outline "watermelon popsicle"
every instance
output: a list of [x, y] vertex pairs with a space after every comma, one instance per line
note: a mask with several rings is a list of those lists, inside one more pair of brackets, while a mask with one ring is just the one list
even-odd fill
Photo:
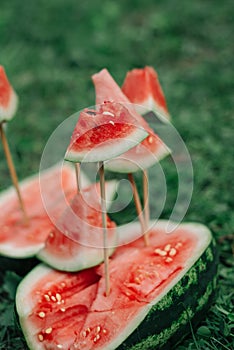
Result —
[[[161, 86], [159, 80], [158, 75], [154, 68], [149, 66], [142, 68], [134, 69], [130, 71], [126, 74], [124, 82], [121, 89], [130, 102], [135, 104], [137, 110], [139, 105], [145, 107], [147, 111], [151, 111], [158, 116], [164, 122], [170, 121], [170, 115], [168, 111], [166, 100]], [[149, 222], [150, 218], [149, 202], [148, 197], [149, 190], [148, 185], [148, 174], [146, 168], [143, 171], [143, 196], [144, 200], [145, 214], [146, 222]], [[139, 113], [143, 112], [141, 107]]]
[[163, 118], [163, 121], [170, 120], [170, 115], [168, 111], [166, 100], [161, 86], [159, 80], [158, 75], [154, 68], [149, 66], [142, 68], [134, 69], [130, 71], [126, 74], [124, 82], [121, 89], [130, 102], [145, 107], [147, 111], [152, 111], [161, 118]]
[[135, 117], [127, 108], [120, 103], [114, 103], [107, 100], [99, 106], [97, 110], [89, 109], [85, 109], [80, 112], [79, 118], [71, 137], [71, 140], [65, 155], [66, 160], [77, 163], [84, 163], [104, 161], [117, 157], [137, 145], [148, 136], [148, 134], [143, 125], [138, 126], [138, 122]]
[[[86, 109], [81, 112], [77, 123], [71, 137], [71, 141], [65, 155], [65, 159], [76, 163], [99, 162], [100, 189], [101, 195], [101, 204], [103, 235], [103, 248], [104, 258], [105, 280], [105, 292], [107, 297], [110, 292], [109, 267], [109, 249], [107, 246], [107, 219], [105, 185], [104, 161], [115, 157], [125, 152], [140, 143], [148, 134], [144, 127], [138, 127], [136, 119], [129, 110], [119, 103], [105, 102], [99, 106], [97, 110], [90, 109]], [[76, 173], [79, 174], [77, 169]]]
[[136, 192], [136, 187], [133, 176], [131, 174], [129, 177], [133, 191], [137, 213], [140, 221], [142, 222], [142, 232], [144, 236], [145, 242], [147, 245], [147, 239], [145, 233], [147, 230], [149, 217], [148, 196], [148, 190], [147, 186], [148, 180], [147, 174], [145, 170], [146, 169], [154, 164], [169, 153], [169, 150], [160, 138], [154, 132], [149, 126], [148, 124], [140, 114], [136, 112], [135, 105], [130, 103], [130, 101], [106, 69], [102, 69], [99, 73], [94, 74], [92, 77], [95, 88], [96, 96], [96, 103], [99, 104], [106, 100], [112, 100], [122, 103], [129, 108], [137, 120], [138, 124], [146, 129], [149, 136], [135, 147], [126, 152], [120, 156], [108, 161], [106, 167], [108, 170], [130, 174], [139, 170], [140, 168], [144, 170], [143, 175], [144, 180], [145, 196], [144, 204], [145, 212], [145, 218], [142, 218], [142, 210], [138, 198], [139, 196]]
[[0, 124], [1, 124], [8, 121], [12, 119], [16, 112], [18, 104], [18, 98], [7, 77], [4, 68], [0, 64]]
[[4, 68], [0, 65], [0, 134], [5, 155], [9, 170], [11, 176], [12, 182], [15, 188], [22, 213], [25, 224], [28, 224], [29, 219], [27, 214], [20, 190], [18, 179], [14, 164], [8, 142], [6, 134], [4, 128], [4, 123], [12, 119], [17, 109], [18, 102], [18, 98], [9, 81], [6, 75]]

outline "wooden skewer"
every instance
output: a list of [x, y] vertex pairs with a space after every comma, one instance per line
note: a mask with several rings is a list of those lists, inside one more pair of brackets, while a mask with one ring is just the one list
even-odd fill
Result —
[[21, 209], [23, 214], [23, 219], [26, 225], [27, 224], [29, 223], [29, 219], [27, 215], [25, 207], [20, 190], [17, 176], [15, 168], [11, 154], [8, 143], [6, 135], [4, 131], [3, 123], [0, 123], [0, 133], [3, 146], [3, 148], [8, 166], [12, 181], [16, 191]]
[[109, 257], [107, 245], [107, 224], [106, 203], [105, 184], [105, 180], [104, 165], [102, 161], [99, 164], [100, 185], [101, 193], [101, 206], [102, 214], [103, 234], [103, 244], [104, 260], [105, 280], [105, 294], [107, 297], [110, 293], [110, 286], [109, 265]]
[[75, 163], [76, 180], [77, 184], [77, 193], [80, 193], [81, 186], [80, 181], [80, 163]]
[[148, 229], [149, 225], [150, 216], [149, 199], [149, 195], [148, 178], [148, 174], [147, 170], [143, 170], [143, 197], [144, 205], [145, 219], [146, 229]]
[[128, 175], [128, 177], [132, 187], [133, 195], [137, 213], [138, 215], [141, 226], [143, 236], [144, 240], [145, 246], [148, 246], [149, 244], [147, 232], [147, 228], [145, 223], [145, 219], [143, 215], [142, 208], [138, 192], [137, 187], [133, 176], [130, 172]]

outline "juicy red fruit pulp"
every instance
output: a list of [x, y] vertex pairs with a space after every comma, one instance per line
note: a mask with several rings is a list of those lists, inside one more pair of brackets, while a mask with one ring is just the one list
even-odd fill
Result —
[[7, 108], [9, 103], [12, 91], [11, 85], [10, 84], [8, 80], [4, 70], [2, 66], [0, 66], [0, 107]]
[[[24, 222], [22, 213], [15, 192], [11, 192], [2, 199], [0, 207], [0, 248], [10, 255], [14, 256], [22, 255], [24, 258], [25, 249], [32, 249], [34, 255], [41, 244], [43, 245], [53, 225], [44, 207], [40, 186], [40, 182], [44, 184], [43, 188], [47, 190], [46, 202], [48, 207], [54, 207], [50, 212], [54, 218], [59, 217], [63, 211], [66, 204], [66, 202], [61, 200], [61, 193], [64, 189], [64, 193], [67, 199], [71, 197], [75, 189], [72, 181], [73, 175], [70, 168], [65, 167], [61, 170], [58, 166], [49, 170], [41, 174], [41, 178], [36, 176], [21, 186], [22, 195], [29, 219], [28, 223]], [[61, 185], [59, 180], [61, 177]], [[58, 179], [55, 182], [54, 178]]]
[[149, 236], [151, 245], [145, 248], [142, 239], [118, 248], [110, 262], [110, 271], [111, 291], [109, 296], [105, 297], [105, 282], [103, 265], [73, 274], [68, 274], [56, 272], [51, 272], [51, 277], [47, 276], [36, 284], [30, 295], [34, 302], [33, 312], [28, 316], [28, 322], [34, 324], [35, 330], [35, 341], [43, 345], [42, 349], [82, 349], [86, 350], [95, 349], [105, 349], [112, 340], [120, 336], [130, 321], [134, 320], [152, 301], [160, 295], [166, 287], [179, 273], [185, 266], [186, 262], [192, 254], [194, 245], [196, 245], [196, 237], [183, 235], [183, 230], [169, 236], [158, 230], [150, 232]]
[[118, 139], [119, 138], [126, 138], [130, 133], [134, 131], [134, 127], [132, 125], [120, 123], [115, 123], [114, 125], [109, 123], [110, 124], [106, 124], [99, 126], [98, 126], [90, 130], [86, 133], [74, 140], [71, 146], [74, 151], [83, 151], [84, 149], [88, 150], [92, 150], [94, 146], [101, 144], [105, 142], [110, 141], [114, 138]]
[[119, 138], [126, 138], [130, 134], [136, 129], [136, 122], [134, 116], [133, 118], [127, 108], [118, 103], [113, 103], [108, 101], [99, 106], [97, 110], [86, 109], [80, 113], [79, 119], [72, 136], [70, 145], [68, 150], [79, 151], [90, 150], [94, 147], [104, 142]]

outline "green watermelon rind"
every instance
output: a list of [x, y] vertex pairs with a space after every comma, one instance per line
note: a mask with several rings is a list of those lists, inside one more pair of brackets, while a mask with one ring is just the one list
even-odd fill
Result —
[[[187, 270], [186, 268], [166, 287], [164, 292], [145, 308], [132, 323], [127, 325], [122, 333], [104, 348], [107, 350], [112, 350], [116, 349], [121, 350], [150, 350], [158, 349], [165, 346], [169, 346], [170, 342], [174, 345], [189, 332], [189, 319], [195, 322], [200, 321], [204, 316], [204, 311], [207, 310], [212, 300], [216, 284], [217, 268], [217, 252], [215, 243], [208, 228], [200, 224], [194, 223], [180, 225], [180, 226], [189, 228], [201, 236], [202, 243], [195, 255], [191, 257]], [[35, 344], [32, 339], [32, 335], [35, 330], [31, 326], [30, 331], [27, 326], [27, 316], [32, 306], [29, 299], [25, 306], [25, 290], [30, 290], [31, 286], [38, 281], [39, 276], [46, 275], [51, 269], [42, 264], [32, 270], [24, 279], [18, 287], [16, 298], [16, 304], [21, 326], [30, 349], [35, 349]], [[165, 227], [166, 221], [158, 221], [159, 227]], [[39, 343], [37, 350], [43, 349]]]
[[[113, 138], [104, 142], [100, 145], [97, 145], [93, 148], [89, 150], [83, 148], [82, 152], [77, 152], [69, 149], [65, 155], [65, 160], [72, 162], [81, 162], [85, 163], [105, 161], [116, 157], [124, 153], [137, 145], [147, 137], [148, 135], [147, 131], [140, 127], [135, 127], [135, 130], [130, 133], [127, 137], [121, 138]], [[108, 128], [108, 124], [107, 125]]]
[[191, 332], [191, 323], [194, 327], [201, 321], [211, 305], [214, 298], [217, 279], [217, 251], [215, 243], [213, 239], [202, 255], [183, 277], [158, 303], [153, 306], [142, 323], [134, 331], [116, 350], [144, 350], [169, 349], [174, 346], [179, 342], [187, 335]]
[[[177, 295], [181, 290], [180, 286], [183, 286], [185, 280], [189, 277], [189, 283], [187, 287], [189, 299], [188, 307], [194, 308], [194, 298], [195, 290], [200, 288], [198, 277], [199, 270], [205, 269], [205, 284], [216, 278], [217, 268], [217, 258], [214, 240], [210, 231], [206, 226], [199, 223], [183, 223], [178, 226], [182, 228], [186, 228], [191, 231], [196, 235], [200, 236], [199, 242], [201, 246], [196, 248], [196, 253], [187, 262], [188, 267], [183, 269], [167, 286], [164, 291], [164, 295], [161, 294], [139, 314], [135, 320], [135, 324], [128, 325], [118, 339], [113, 341], [110, 347], [108, 345], [105, 350], [111, 350], [115, 349], [122, 350], [135, 350], [142, 349], [142, 345], [136, 348], [131, 346], [135, 345], [142, 339], [146, 339], [146, 334], [144, 337], [144, 330], [149, 330], [149, 325], [152, 325], [156, 313], [156, 316], [160, 307], [164, 313], [167, 308], [170, 313], [170, 323], [176, 322], [177, 318], [172, 316], [174, 307], [172, 307]], [[161, 318], [158, 318], [159, 323], [159, 327], [155, 326], [148, 335], [148, 341], [150, 342], [152, 335], [154, 339], [153, 347], [145, 347], [145, 350], [156, 349], [161, 347], [176, 332], [170, 331], [170, 336], [164, 343], [163, 339], [156, 341], [157, 335], [164, 331], [164, 327], [161, 328], [162, 320], [166, 318], [161, 314]], [[149, 227], [153, 226], [163, 229], [169, 224], [174, 224], [165, 220], [160, 220], [156, 224], [151, 220]], [[125, 235], [124, 230], [131, 235], [130, 231], [135, 231], [138, 223], [134, 223], [131, 230], [129, 228], [128, 224], [124, 226], [121, 233], [123, 238]], [[212, 273], [206, 267], [206, 263], [211, 260]], [[185, 293], [181, 295], [180, 302], [184, 300]], [[203, 290], [198, 296], [202, 299]], [[189, 288], [193, 283], [195, 288]], [[134, 343], [136, 336], [138, 341]], [[168, 317], [168, 313], [166, 311], [166, 317]], [[177, 310], [178, 306], [177, 304], [175, 308]]]

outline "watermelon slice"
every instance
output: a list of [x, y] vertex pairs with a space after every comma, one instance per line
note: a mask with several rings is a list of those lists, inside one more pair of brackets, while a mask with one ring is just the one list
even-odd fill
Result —
[[141, 69], [134, 69], [128, 72], [125, 78], [122, 88], [123, 92], [132, 103], [140, 105], [145, 107], [148, 111], [152, 111], [158, 114], [162, 113], [164, 118], [170, 119], [170, 116], [168, 112], [166, 101], [164, 94], [159, 81], [158, 76], [156, 72], [153, 67], [146, 66], [145, 68]]
[[99, 106], [98, 110], [85, 109], [80, 114], [78, 122], [72, 135], [71, 141], [64, 159], [74, 162], [94, 162], [103, 161], [115, 157], [133, 147], [143, 140], [148, 135], [143, 125], [137, 126], [137, 122], [128, 109], [118, 103], [108, 102], [107, 101]]
[[[96, 96], [96, 104], [99, 104], [106, 100], [112, 100], [123, 103], [131, 112], [137, 120], [139, 125], [143, 127], [149, 134], [143, 141], [133, 148], [116, 158], [107, 162], [106, 167], [107, 169], [118, 172], [133, 172], [137, 171], [141, 168], [145, 169], [151, 166], [156, 162], [169, 154], [169, 150], [163, 142], [154, 132], [140, 114], [136, 113], [135, 107], [124, 94], [106, 69], [103, 69], [92, 77], [95, 86]], [[112, 138], [116, 137], [113, 133]]]
[[[185, 336], [190, 329], [189, 322], [197, 321], [203, 317], [211, 300], [216, 280], [216, 263], [215, 250], [210, 232], [205, 226], [198, 224], [181, 224], [170, 236], [166, 232], [167, 222], [162, 221], [155, 224], [151, 223], [150, 240], [151, 246], [145, 247], [141, 239], [124, 246], [118, 248], [110, 261], [110, 269], [111, 291], [108, 297], [104, 296], [105, 286], [103, 265], [85, 270], [78, 273], [64, 273], [53, 270], [42, 264], [33, 269], [23, 280], [18, 287], [16, 298], [16, 306], [22, 328], [29, 348], [33, 350], [56, 349], [108, 350], [121, 349], [156, 349], [171, 340], [174, 344]], [[134, 223], [129, 230], [140, 232], [140, 225]]]
[[14, 115], [16, 111], [18, 103], [18, 98], [15, 92], [9, 82], [6, 75], [4, 68], [0, 64], [0, 123], [10, 120]]
[[10, 188], [1, 193], [0, 198], [0, 220], [1, 224], [0, 237], [0, 254], [14, 258], [25, 258], [35, 255], [43, 246], [48, 234], [53, 227], [53, 225], [44, 207], [40, 189], [40, 181], [44, 183], [44, 189], [46, 185], [48, 193], [48, 200], [47, 205], [53, 206], [53, 211], [54, 217], [59, 217], [64, 209], [64, 204], [61, 206], [60, 198], [62, 189], [59, 179], [62, 178], [63, 190], [69, 193], [74, 193], [76, 186], [74, 171], [70, 166], [65, 166], [61, 168], [61, 164], [59, 164], [41, 173], [40, 180], [38, 174], [28, 178], [20, 183], [21, 190], [24, 202], [30, 219], [29, 224], [25, 224], [22, 220], [22, 216], [14, 189]]
[[[78, 271], [98, 264], [103, 261], [103, 251], [102, 247], [103, 241], [103, 235], [100, 196], [100, 190], [99, 183], [86, 188], [74, 197], [70, 205], [61, 216], [56, 225], [50, 233], [46, 241], [45, 246], [38, 254], [37, 257], [51, 266], [62, 271]], [[107, 217], [107, 246], [111, 247], [108, 254], [112, 253], [117, 243], [116, 228], [116, 224]], [[112, 187], [116, 185], [115, 181], [106, 182], [107, 203], [111, 198], [114, 192]]]
[[[73, 167], [60, 163], [40, 173], [40, 177], [36, 174], [26, 179], [20, 183], [22, 193], [30, 220], [29, 225], [25, 225], [22, 221], [22, 216], [15, 192], [12, 187], [4, 191], [0, 194], [0, 255], [12, 258], [27, 258], [35, 255], [45, 246], [45, 242], [48, 237], [51, 231], [56, 230], [54, 227], [63, 213], [68, 207], [71, 200], [77, 192], [77, 188], [75, 175]], [[89, 181], [86, 175], [82, 171], [81, 176], [81, 183], [83, 188], [87, 188], [92, 195], [96, 202], [100, 201], [100, 189], [98, 184], [89, 185]], [[111, 205], [111, 201], [117, 188], [117, 182], [113, 180], [106, 182], [107, 202], [107, 207]], [[69, 250], [70, 245], [74, 246], [74, 242], [70, 243], [69, 238], [63, 237], [64, 241], [68, 242], [68, 246], [63, 247], [64, 251]], [[61, 262], [59, 266], [63, 265], [66, 270], [66, 262], [67, 256], [64, 252], [64, 261], [60, 255]], [[70, 261], [68, 258], [67, 264], [69, 267]], [[77, 262], [73, 263], [77, 266]]]

